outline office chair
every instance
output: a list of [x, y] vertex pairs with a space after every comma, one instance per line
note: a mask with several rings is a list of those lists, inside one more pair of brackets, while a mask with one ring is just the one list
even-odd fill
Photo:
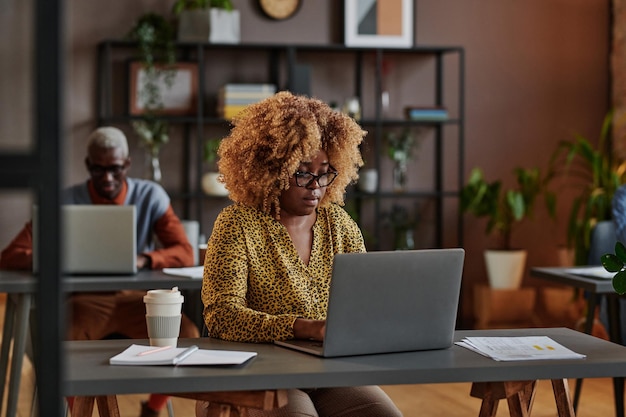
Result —
[[601, 265], [600, 257], [607, 253], [613, 253], [615, 248], [615, 244], [617, 241], [615, 226], [612, 220], [605, 220], [597, 223], [594, 227], [591, 234], [590, 247], [588, 258], [588, 265]]

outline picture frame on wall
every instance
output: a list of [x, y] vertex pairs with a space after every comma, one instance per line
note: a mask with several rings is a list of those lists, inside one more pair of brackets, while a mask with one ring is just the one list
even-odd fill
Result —
[[[195, 113], [197, 107], [198, 69], [198, 63], [182, 62], [167, 66], [163, 64], [154, 64], [159, 73], [155, 81], [162, 106], [158, 109], [151, 109], [151, 113], [159, 115], [190, 115]], [[129, 66], [129, 115], [142, 115], [147, 113], [145, 93], [143, 96], [142, 91], [145, 85], [146, 70], [143, 63], [138, 61], [132, 61]], [[168, 71], [174, 71], [169, 83], [166, 79]]]
[[345, 0], [345, 12], [344, 29], [345, 45], [349, 47], [374, 47], [409, 48], [413, 47], [414, 31], [414, 11], [413, 0]]

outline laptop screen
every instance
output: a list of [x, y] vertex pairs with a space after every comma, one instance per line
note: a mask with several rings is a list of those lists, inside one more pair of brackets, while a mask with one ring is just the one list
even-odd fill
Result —
[[[63, 270], [68, 274], [92, 274], [96, 275], [115, 274], [133, 274], [137, 272], [136, 265], [136, 213], [135, 206], [99, 205], [64, 205], [61, 209], [62, 216], [61, 239], [63, 246]], [[33, 268], [36, 273], [38, 269], [38, 254], [39, 248], [37, 207], [34, 207], [33, 218]]]

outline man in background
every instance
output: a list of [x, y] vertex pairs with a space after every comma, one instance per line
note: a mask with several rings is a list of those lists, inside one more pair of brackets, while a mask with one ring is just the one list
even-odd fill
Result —
[[[167, 267], [181, 267], [193, 265], [193, 251], [180, 221], [174, 212], [167, 194], [159, 184], [150, 181], [126, 177], [131, 164], [126, 137], [121, 130], [113, 127], [102, 127], [97, 129], [88, 137], [85, 164], [90, 176], [88, 180], [64, 190], [62, 197], [62, 204], [100, 204], [135, 205], [137, 214], [137, 252], [136, 261], [138, 269], [161, 269]], [[71, 340], [99, 340], [111, 335], [121, 335], [128, 338], [143, 339], [148, 337], [143, 299], [146, 291], [130, 290], [112, 292], [74, 293], [68, 297], [69, 319], [67, 338]], [[0, 269], [32, 269], [33, 256], [32, 225], [30, 220], [0, 255]], [[156, 417], [167, 402], [168, 396], [152, 394], [148, 401], [141, 403], [141, 417]], [[184, 314], [181, 323], [180, 337], [187, 338], [199, 337], [198, 327]], [[160, 241], [160, 248], [156, 250], [153, 235]]]

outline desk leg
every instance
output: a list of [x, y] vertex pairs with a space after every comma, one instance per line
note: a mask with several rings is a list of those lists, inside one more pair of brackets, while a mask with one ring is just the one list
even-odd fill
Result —
[[100, 396], [96, 398], [99, 414], [100, 417], [120, 417], [120, 414], [116, 395], [111, 395], [107, 396]]
[[[598, 303], [599, 295], [590, 293], [589, 298], [587, 305], [587, 312], [585, 325], [584, 332], [587, 334], [592, 334], [593, 326], [595, 318], [595, 313]], [[577, 409], [581, 393], [583, 378], [576, 379], [576, 382], [573, 403], [573, 408], [575, 412]]]
[[536, 381], [509, 381], [505, 382], [481, 382], [472, 384], [470, 395], [483, 400], [479, 414], [479, 417], [495, 417], [497, 410], [499, 400], [506, 399], [509, 407], [509, 412], [511, 417], [529, 417], [533, 402], [536, 385]]
[[116, 395], [110, 395], [108, 396], [85, 396], [75, 397], [71, 413], [71, 417], [92, 417], [95, 402], [97, 402], [99, 417], [120, 417], [120, 415]]
[[71, 412], [71, 417], [91, 417], [93, 413], [95, 398], [94, 396], [83, 396], [81, 397], [75, 397], [74, 400]]
[[15, 318], [15, 305], [12, 301], [10, 294], [7, 294], [5, 309], [5, 315], [1, 346], [0, 349], [0, 411], [3, 407], [4, 403], [4, 396], [6, 379], [8, 368], [8, 361], [11, 342], [13, 338], [13, 333]]
[[[607, 305], [609, 325], [609, 333], [611, 341], [615, 343], [622, 344], [621, 331], [621, 324], [619, 300], [618, 296], [616, 294], [612, 294], [607, 297]], [[615, 377], [613, 379], [615, 404], [617, 417], [624, 417], [624, 377]]]
[[575, 412], [573, 407], [570, 401], [569, 388], [568, 383], [566, 379], [551, 380], [557, 408], [558, 416], [561, 417], [575, 417]]
[[28, 293], [16, 294], [18, 298], [16, 318], [18, 325], [15, 332], [15, 337], [13, 341], [13, 350], [9, 384], [9, 390], [7, 400], [7, 417], [15, 417], [17, 412], [17, 406], [23, 361], [25, 353], [27, 335], [29, 324], [29, 318], [32, 298], [32, 294]]

